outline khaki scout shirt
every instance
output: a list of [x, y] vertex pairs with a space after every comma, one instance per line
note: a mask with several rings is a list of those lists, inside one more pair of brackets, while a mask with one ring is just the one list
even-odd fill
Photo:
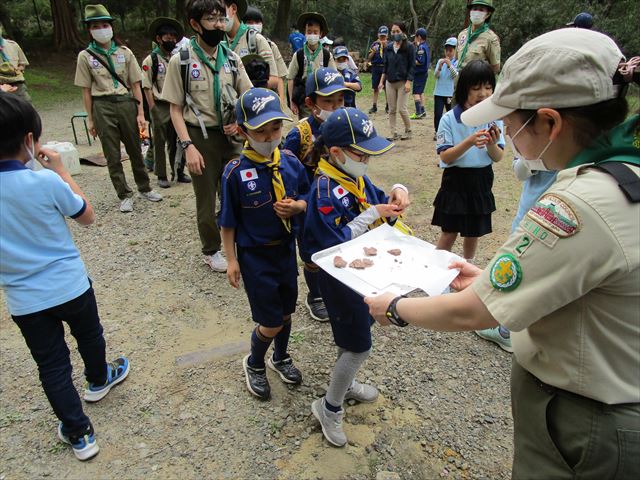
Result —
[[[189, 82], [189, 92], [201, 115], [206, 127], [219, 127], [214, 101], [213, 72], [206, 66], [200, 60], [189, 43], [190, 63], [188, 70]], [[170, 60], [162, 91], [161, 99], [183, 107], [183, 116], [186, 123], [195, 126], [199, 125], [197, 118], [184, 101], [184, 91], [180, 65], [180, 54], [175, 54]], [[229, 57], [234, 56], [237, 69], [235, 85], [233, 86], [238, 95], [251, 88], [252, 84], [239, 57], [234, 52], [229, 52]], [[227, 84], [233, 84], [234, 76], [231, 69], [231, 65], [227, 62], [219, 73], [221, 89]], [[218, 49], [216, 53], [208, 58], [211, 64], [215, 65]]]
[[[268, 40], [270, 46], [272, 50], [277, 68], [277, 72], [276, 77], [283, 78], [287, 77], [288, 69], [279, 49], [276, 43], [270, 40]], [[275, 75], [272, 72], [271, 75]]]
[[[515, 232], [510, 236], [472, 288], [496, 320], [512, 331], [514, 353], [520, 365], [547, 384], [609, 404], [640, 402], [640, 203], [629, 203], [613, 177], [606, 173], [581, 166], [559, 172], [557, 180], [526, 215]], [[638, 175], [640, 170], [637, 166], [627, 165]]]
[[[289, 66], [288, 75], [289, 80], [295, 79], [298, 74], [299, 70], [298, 59], [297, 61], [298, 55], [294, 52]], [[316, 57], [312, 64], [313, 71], [323, 67], [323, 52], [321, 51]], [[330, 68], [337, 69], [335, 61], [332, 54], [330, 53], [329, 61], [327, 66]], [[303, 55], [304, 61], [304, 67], [306, 72], [308, 59], [307, 59], [306, 55]], [[317, 48], [321, 49], [323, 47], [318, 43]], [[306, 74], [302, 74], [302, 79], [306, 78]]]
[[[78, 54], [76, 71], [74, 84], [79, 87], [91, 88], [91, 96], [120, 95], [128, 94], [128, 90], [118, 82], [118, 86], [114, 88], [114, 82], [112, 77], [108, 70], [85, 49]], [[135, 57], [129, 48], [122, 46], [118, 46], [116, 50], [111, 56], [115, 71], [122, 80], [127, 83], [128, 87], [132, 88], [133, 84], [142, 80], [141, 70]], [[102, 54], [100, 58], [108, 64], [106, 57]]]
[[[499, 65], [501, 57], [501, 50], [499, 37], [491, 29], [480, 34], [469, 46], [461, 65], [457, 65], [459, 70], [473, 60], [482, 60], [486, 61], [491, 65]], [[459, 34], [458, 38], [457, 59], [462, 52], [467, 39], [467, 28]]]
[[[261, 56], [268, 64], [270, 69], [270, 75], [277, 76], [278, 67], [275, 61], [274, 54], [266, 38], [262, 34], [255, 32], [256, 48], [257, 50], [256, 54]], [[248, 39], [248, 34], [249, 30], [247, 30], [240, 38], [234, 50], [235, 53], [241, 58], [250, 54]], [[232, 40], [227, 39], [228, 46], [231, 46]]]
[[[20, 66], [30, 65], [24, 53], [19, 45], [15, 41], [4, 38], [3, 51], [8, 58], [12, 66], [16, 69]], [[11, 79], [16, 82], [21, 82], [25, 81], [23, 73], [16, 71], [17, 75]]]
[[153, 66], [152, 55], [150, 54], [142, 61], [142, 87], [146, 89], [152, 89], [154, 99], [157, 100], [161, 98], [161, 94], [167, 72], [170, 56], [166, 59], [160, 54], [157, 55], [158, 62], [157, 69], [158, 67], [156, 82], [152, 86], [153, 70], [152, 71]]

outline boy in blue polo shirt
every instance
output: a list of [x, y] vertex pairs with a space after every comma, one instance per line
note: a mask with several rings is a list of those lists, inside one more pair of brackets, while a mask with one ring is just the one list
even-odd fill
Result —
[[[111, 363], [105, 361], [105, 341], [97, 309], [95, 296], [83, 262], [65, 220], [68, 216], [84, 226], [94, 223], [95, 215], [89, 201], [65, 169], [57, 152], [40, 147], [39, 140], [42, 130], [40, 117], [30, 104], [11, 94], [0, 93], [0, 203], [2, 210], [2, 227], [0, 231], [0, 286], [4, 291], [8, 308], [13, 320], [17, 324], [38, 367], [41, 384], [59, 421], [58, 432], [59, 439], [71, 445], [78, 460], [88, 460], [99, 452], [91, 422], [84, 412], [78, 393], [73, 384], [69, 350], [65, 341], [63, 322], [68, 324], [84, 363], [87, 382], [83, 397], [88, 402], [95, 402], [107, 395], [112, 387], [125, 379], [129, 371], [129, 361], [121, 356]], [[45, 168], [39, 171], [31, 171], [37, 161]]]
[[427, 32], [425, 28], [417, 28], [415, 35], [416, 52], [414, 81], [412, 87], [416, 111], [410, 118], [413, 119], [420, 119], [426, 117], [426, 112], [424, 108], [424, 90], [426, 86], [430, 61], [430, 54], [429, 47], [426, 41]]
[[344, 106], [356, 108], [356, 92], [360, 92], [362, 89], [362, 84], [357, 72], [349, 67], [349, 53], [347, 47], [343, 46], [339, 46], [334, 48], [333, 54], [336, 61], [337, 69], [343, 75], [345, 86], [349, 88], [349, 91], [345, 91], [344, 98]]
[[294, 155], [279, 150], [283, 120], [291, 120], [282, 112], [279, 97], [272, 91], [262, 88], [253, 88], [244, 93], [237, 102], [236, 115], [240, 134], [246, 141], [240, 158], [227, 164], [222, 179], [221, 213], [219, 222], [228, 263], [227, 276], [232, 287], [237, 289], [242, 275], [254, 322], [259, 323], [251, 335], [251, 352], [242, 360], [248, 390], [260, 399], [270, 399], [270, 386], [266, 375], [265, 356], [270, 344], [274, 342], [274, 352], [267, 362], [268, 367], [278, 373], [285, 383], [300, 385], [302, 377], [288, 353], [288, 345], [291, 328], [291, 317], [297, 303], [297, 267], [294, 236], [296, 217], [307, 209], [304, 197], [308, 191], [309, 184], [303, 167]]
[[[310, 116], [302, 120], [290, 131], [285, 140], [283, 148], [296, 156], [306, 169], [309, 183], [313, 181], [317, 166], [312, 156], [313, 145], [319, 134], [321, 123], [332, 114], [331, 113], [344, 105], [345, 94], [350, 91], [345, 85], [344, 78], [337, 70], [330, 68], [319, 68], [307, 77], [305, 104], [311, 112]], [[329, 318], [318, 285], [318, 273], [319, 269], [311, 260], [311, 255], [302, 249], [301, 240], [304, 228], [302, 224], [298, 234], [299, 255], [305, 264], [303, 272], [309, 292], [305, 300], [305, 304], [312, 318], [321, 322], [327, 322]]]

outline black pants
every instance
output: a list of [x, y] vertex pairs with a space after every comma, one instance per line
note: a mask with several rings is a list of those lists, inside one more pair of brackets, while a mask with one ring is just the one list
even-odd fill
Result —
[[85, 376], [88, 382], [103, 385], [107, 378], [107, 367], [105, 357], [105, 341], [98, 314], [94, 291], [91, 286], [85, 293], [66, 303], [41, 311], [26, 315], [12, 316], [13, 320], [17, 324], [38, 367], [40, 380], [46, 395], [57, 417], [63, 424], [64, 434], [71, 435], [84, 431], [90, 422], [88, 417], [84, 414], [80, 398], [72, 380], [72, 366], [69, 358], [70, 353], [64, 338], [63, 322], [67, 323], [78, 344], [78, 350], [85, 364]]
[[435, 132], [437, 133], [439, 126], [440, 121], [443, 115], [445, 110], [448, 111], [452, 108], [452, 101], [451, 97], [438, 96], [434, 96], [434, 124]]

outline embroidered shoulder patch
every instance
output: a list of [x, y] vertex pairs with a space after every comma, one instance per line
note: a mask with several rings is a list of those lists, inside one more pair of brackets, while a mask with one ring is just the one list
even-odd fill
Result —
[[522, 221], [521, 225], [525, 230], [535, 238], [550, 248], [553, 248], [558, 241], [559, 237], [553, 233], [542, 227], [539, 223], [535, 222], [528, 218], [526, 218]]
[[345, 188], [339, 185], [335, 187], [334, 186], [333, 192], [337, 199], [340, 199], [345, 196], [348, 192]]
[[537, 223], [560, 237], [566, 238], [575, 235], [580, 229], [580, 222], [577, 215], [569, 203], [558, 196], [554, 194], [544, 194], [528, 212], [526, 216]]
[[492, 285], [496, 290], [507, 291], [515, 290], [521, 282], [523, 276], [519, 261], [512, 254], [504, 254], [497, 258], [491, 267], [489, 275]]

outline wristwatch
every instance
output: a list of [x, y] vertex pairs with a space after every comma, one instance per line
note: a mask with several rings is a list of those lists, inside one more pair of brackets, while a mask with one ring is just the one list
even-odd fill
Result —
[[193, 142], [190, 140], [186, 140], [184, 141], [179, 141], [181, 147], [185, 152], [189, 145], [193, 145]]
[[406, 297], [406, 295], [402, 295], [393, 299], [390, 304], [385, 314], [390, 323], [399, 327], [404, 327], [408, 325], [408, 323], [401, 319], [397, 311], [397, 304], [399, 300]]

